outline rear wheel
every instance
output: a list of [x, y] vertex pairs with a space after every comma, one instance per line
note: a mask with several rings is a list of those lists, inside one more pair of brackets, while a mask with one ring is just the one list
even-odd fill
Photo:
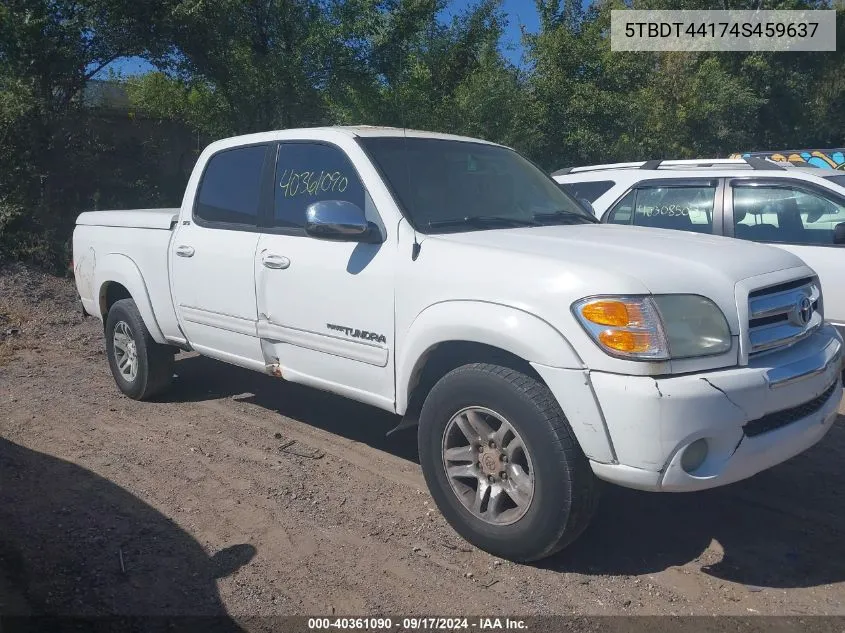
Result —
[[106, 319], [105, 331], [107, 354], [111, 370], [116, 384], [125, 395], [138, 400], [148, 399], [165, 390], [171, 383], [173, 374], [174, 354], [174, 347], [156, 343], [146, 327], [134, 301], [130, 299], [122, 299], [112, 305]]
[[598, 499], [598, 484], [557, 402], [547, 387], [532, 377], [513, 369], [489, 364], [472, 364], [453, 370], [436, 384], [424, 403], [419, 422], [420, 459], [426, 481], [438, 507], [455, 530], [474, 545], [496, 555], [515, 561], [532, 561], [549, 556], [569, 544], [583, 532], [593, 515]]

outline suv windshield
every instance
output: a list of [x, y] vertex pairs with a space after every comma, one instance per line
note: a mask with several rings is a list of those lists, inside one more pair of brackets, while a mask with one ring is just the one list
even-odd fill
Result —
[[571, 197], [562, 191], [554, 181], [541, 170], [512, 150], [500, 146], [464, 141], [411, 137], [362, 137], [359, 141], [379, 168], [406, 216], [415, 228], [424, 233], [453, 232], [554, 224], [596, 223], [596, 219]]

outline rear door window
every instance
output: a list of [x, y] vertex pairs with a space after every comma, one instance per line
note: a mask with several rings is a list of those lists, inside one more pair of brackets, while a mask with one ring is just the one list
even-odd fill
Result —
[[200, 224], [204, 222], [219, 224], [230, 224], [236, 227], [257, 227], [260, 211], [262, 173], [268, 149], [267, 145], [255, 145], [224, 150], [212, 156], [207, 163], [199, 186], [194, 213], [195, 220]]
[[832, 245], [835, 225], [845, 222], [845, 200], [834, 199], [798, 186], [773, 184], [734, 183], [732, 190], [735, 236], [742, 239], [776, 243], [816, 245]]

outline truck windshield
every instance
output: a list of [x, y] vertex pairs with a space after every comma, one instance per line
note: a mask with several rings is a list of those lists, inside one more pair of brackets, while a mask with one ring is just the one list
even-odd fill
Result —
[[596, 219], [571, 197], [562, 191], [552, 179], [530, 162], [512, 150], [500, 146], [454, 140], [410, 137], [362, 137], [360, 142], [382, 173], [406, 216], [415, 228], [424, 233], [456, 232], [554, 224], [596, 223]]

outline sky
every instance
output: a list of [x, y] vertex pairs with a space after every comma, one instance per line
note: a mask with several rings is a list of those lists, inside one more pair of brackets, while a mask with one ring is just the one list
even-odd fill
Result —
[[[516, 65], [524, 66], [523, 53], [520, 43], [521, 32], [520, 25], [524, 26], [529, 32], [536, 32], [539, 26], [539, 20], [534, 0], [503, 0], [502, 9], [509, 20], [502, 39], [502, 51], [506, 58]], [[153, 70], [152, 66], [141, 58], [133, 57], [117, 60], [102, 72], [107, 73], [110, 69], [129, 76], [142, 74]], [[449, 20], [452, 16], [462, 12], [473, 3], [472, 0], [451, 0], [442, 19]]]

